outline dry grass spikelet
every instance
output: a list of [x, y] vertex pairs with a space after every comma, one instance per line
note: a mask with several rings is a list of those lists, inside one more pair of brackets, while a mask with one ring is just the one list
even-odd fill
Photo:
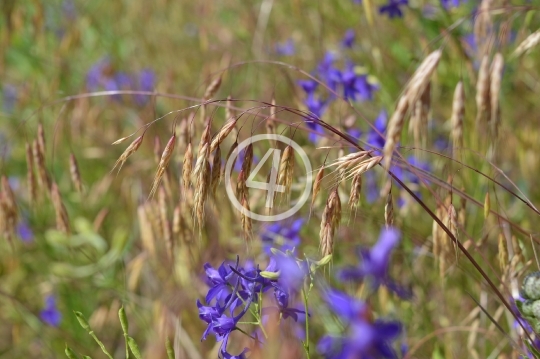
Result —
[[181, 209], [180, 205], [178, 205], [174, 208], [173, 215], [172, 232], [175, 236], [179, 235], [181, 231], [182, 221]]
[[16, 200], [15, 196], [8, 179], [6, 176], [2, 176], [1, 181], [1, 189], [3, 194], [2, 197], [2, 204], [5, 212], [8, 218], [12, 218], [15, 222], [18, 216], [18, 212]]
[[421, 143], [421, 137], [426, 137], [427, 130], [428, 126], [428, 121], [431, 102], [431, 86], [429, 82], [419, 99], [414, 105], [412, 109], [412, 113], [411, 118], [409, 125], [409, 132], [413, 134], [415, 145], [416, 147], [420, 147]]
[[[207, 130], [204, 130], [199, 149], [199, 155], [193, 172], [195, 189], [194, 198], [194, 215], [200, 228], [202, 228], [204, 216], [204, 208], [206, 201], [211, 180], [211, 167], [208, 160], [209, 156], [209, 136], [204, 135]], [[209, 124], [206, 128], [209, 129]]]
[[[458, 222], [460, 227], [465, 229], [467, 223], [466, 218], [466, 206], [467, 202], [466, 198], [464, 196], [460, 197], [460, 208], [458, 212]], [[462, 188], [461, 192], [464, 192], [464, 189]]]
[[37, 166], [38, 172], [38, 185], [42, 190], [46, 189], [48, 191], [50, 187], [50, 179], [46, 167], [45, 163], [45, 159], [42, 153], [39, 148], [39, 141], [35, 140], [32, 147], [33, 152], [34, 162]]
[[365, 173], [381, 162], [384, 158], [381, 156], [374, 156], [358, 164], [350, 170], [351, 174], [346, 179], [356, 175], [361, 175]]
[[337, 229], [341, 220], [341, 203], [338, 192], [337, 186], [330, 194], [327, 200], [322, 216], [320, 230], [320, 245], [322, 256], [325, 256], [333, 253], [334, 239], [335, 230]]
[[71, 152], [69, 161], [70, 165], [70, 171], [71, 179], [75, 188], [77, 192], [82, 193], [83, 189], [79, 168], [75, 155]]
[[383, 149], [383, 153], [384, 157], [383, 166], [389, 171], [392, 158], [393, 152], [399, 141], [401, 136], [401, 133], [405, 119], [406, 114], [409, 106], [408, 99], [405, 97], [401, 97], [395, 110], [389, 121], [388, 127], [387, 138]]
[[463, 122], [465, 110], [465, 103], [463, 83], [462, 81], [459, 81], [455, 89], [453, 98], [451, 119], [450, 119], [452, 131], [452, 138], [454, 151], [458, 148], [462, 149], [463, 145]]
[[138, 150], [142, 143], [144, 136], [144, 132], [142, 135], [138, 137], [129, 145], [116, 162], [114, 166], [111, 171], [112, 172], [117, 166], [119, 167], [117, 173], [119, 173], [122, 167], [128, 158], [134, 153]]
[[193, 169], [193, 150], [191, 142], [188, 143], [185, 154], [184, 154], [182, 170], [182, 179], [183, 193], [186, 194], [189, 188], [191, 182], [191, 178]]
[[[265, 126], [266, 124], [266, 130], [267, 134], [274, 135], [276, 132], [276, 121], [275, 123], [276, 117], [276, 104], [275, 97], [272, 97], [270, 111], [270, 116], [266, 121]], [[277, 149], [277, 142], [276, 144], [274, 139], [272, 142]]]
[[[431, 78], [439, 62], [442, 55], [442, 50], [436, 50], [428, 55], [420, 65], [411, 78], [404, 92], [403, 96], [408, 98], [408, 106], [412, 109], [415, 104], [420, 100], [422, 96], [429, 96], [429, 91], [428, 87], [430, 86]], [[428, 89], [428, 93], [426, 94], [426, 89]]]
[[494, 56], [491, 67], [490, 82], [490, 112], [491, 116], [490, 120], [491, 128], [492, 132], [495, 137], [498, 137], [498, 131], [500, 123], [500, 111], [499, 100], [502, 77], [503, 70], [504, 64], [504, 59], [502, 53], [498, 53]]
[[215, 151], [212, 164], [212, 168], [211, 183], [210, 185], [211, 189], [211, 193], [214, 198], [216, 197], [216, 193], [217, 189], [218, 186], [221, 181], [222, 176], [221, 161], [221, 150], [218, 143], [218, 145]]
[[245, 170], [240, 170], [240, 171], [237, 178], [236, 189], [236, 197], [238, 198], [242, 198], [247, 195], [248, 191], [246, 183], [247, 179], [247, 177], [244, 171]]
[[172, 156], [175, 145], [176, 139], [176, 134], [173, 134], [169, 140], [162, 154], [159, 162], [157, 171], [154, 177], [152, 188], [149, 195], [149, 198], [153, 196], [156, 192], [162, 179], [165, 172]]
[[340, 156], [332, 163], [325, 167], [337, 166], [336, 170], [339, 172], [349, 169], [354, 166], [358, 165], [360, 163], [365, 160], [372, 151], [358, 151], [344, 156], [342, 151], [340, 151], [341, 156]]
[[27, 180], [28, 192], [29, 200], [30, 204], [34, 204], [37, 199], [37, 185], [36, 178], [34, 170], [35, 165], [34, 164], [34, 159], [31, 146], [29, 143], [26, 143], [26, 151], [27, 173]]
[[[458, 222], [457, 213], [455, 208], [453, 204], [448, 205], [448, 224], [447, 226], [454, 237], [454, 238], [458, 239], [459, 232], [458, 229]], [[456, 245], [454, 241], [451, 242], [453, 243], [456, 255], [456, 258], [459, 253], [458, 247]]]
[[509, 264], [509, 258], [507, 244], [506, 239], [503, 233], [499, 233], [498, 240], [498, 255], [499, 265], [501, 269], [501, 270], [504, 274], [508, 268]]
[[279, 168], [278, 181], [279, 184], [284, 186], [285, 190], [284, 194], [287, 199], [290, 195], [293, 179], [293, 175], [295, 163], [294, 151], [292, 146], [288, 145], [283, 152]]
[[493, 41], [492, 37], [493, 29], [493, 24], [490, 12], [493, 0], [482, 0], [479, 6], [477, 11], [477, 15], [474, 24], [474, 31], [475, 43], [479, 44], [478, 49], [478, 53], [480, 57], [486, 56], [489, 52]]
[[43, 124], [42, 122], [39, 122], [38, 127], [37, 140], [39, 152], [40, 152], [42, 157], [45, 158], [46, 150], [46, 145], [44, 129]]
[[251, 142], [246, 148], [245, 151], [244, 159], [242, 165], [242, 169], [247, 177], [250, 175], [254, 156], [253, 145]]
[[540, 43], [540, 29], [538, 29], [538, 30], [528, 36], [525, 40], [521, 42], [515, 50], [513, 54], [514, 58], [520, 56], [531, 49], [536, 46]]
[[212, 98], [219, 89], [221, 85], [222, 79], [221, 75], [220, 75], [213, 80], [206, 89], [204, 96], [204, 100], [208, 100]]
[[317, 196], [320, 191], [322, 183], [323, 177], [324, 179], [324, 173], [325, 167], [323, 164], [319, 170], [315, 178], [313, 186], [312, 193], [311, 208], [313, 208], [314, 203]]
[[489, 62], [489, 58], [487, 55], [482, 58], [482, 61], [479, 70], [478, 78], [476, 86], [476, 98], [477, 111], [476, 122], [478, 126], [484, 125], [490, 118], [490, 81]]
[[51, 187], [51, 197], [54, 209], [55, 209], [56, 221], [56, 226], [59, 231], [66, 233], [70, 233], [70, 229], [69, 218], [65, 207], [62, 200], [57, 184], [54, 181]]
[[173, 245], [171, 228], [171, 224], [169, 220], [168, 215], [167, 197], [164, 186], [159, 186], [158, 197], [160, 221], [162, 227], [163, 237], [165, 241], [167, 251], [166, 252], [168, 257], [172, 259], [173, 253]]
[[357, 210], [360, 203], [360, 198], [362, 186], [362, 176], [360, 175], [354, 175], [352, 181], [350, 194], [348, 204], [352, 212]]
[[[252, 222], [250, 216], [247, 215], [243, 213], [241, 215], [241, 222], [244, 235], [246, 239], [248, 239], [252, 237]], [[242, 197], [242, 206], [248, 211], [250, 211], [249, 201], [247, 195]]]
[[212, 141], [210, 148], [210, 152], [214, 152], [223, 142], [227, 137], [234, 129], [237, 122], [237, 119], [233, 118], [231, 118], [221, 129]]
[[151, 223], [147, 215], [147, 210], [145, 204], [138, 205], [137, 211], [139, 224], [139, 228], [141, 237], [141, 241], [144, 249], [149, 253], [151, 257], [155, 257], [155, 239], [154, 234]]

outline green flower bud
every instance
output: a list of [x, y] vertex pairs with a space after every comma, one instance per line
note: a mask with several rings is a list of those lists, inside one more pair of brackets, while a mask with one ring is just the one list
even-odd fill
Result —
[[65, 353], [68, 358], [71, 359], [78, 359], [78, 357], [73, 350], [66, 345]]
[[272, 280], [276, 280], [280, 277], [280, 273], [279, 271], [277, 272], [261, 271], [260, 274], [263, 278], [266, 278]]
[[521, 290], [521, 294], [525, 299], [529, 299], [534, 300], [540, 299], [540, 270], [529, 274], [524, 278]]
[[166, 350], [168, 359], [174, 359], [175, 357], [175, 353], [171, 343], [168, 337], [166, 340]]
[[527, 300], [527, 301], [523, 303], [521, 307], [522, 313], [526, 316], [534, 317], [540, 319], [540, 300]]
[[84, 316], [81, 312], [75, 311], [74, 312], [82, 328], [86, 330], [90, 330], [90, 327]]
[[142, 357], [139, 349], [138, 346], [135, 341], [132, 337], [128, 337], [128, 341], [129, 347], [134, 355], [136, 359], [142, 359]]
[[122, 329], [125, 335], [126, 334], [128, 333], [128, 322], [124, 307], [122, 306], [119, 310], [119, 312], [118, 313]]
[[322, 259], [317, 262], [317, 267], [321, 267], [326, 265], [330, 263], [332, 259], [332, 254], [325, 255]]

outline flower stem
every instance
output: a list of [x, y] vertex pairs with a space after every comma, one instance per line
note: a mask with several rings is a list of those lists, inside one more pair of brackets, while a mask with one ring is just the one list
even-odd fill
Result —
[[310, 359], [309, 335], [309, 325], [308, 304], [308, 295], [306, 292], [305, 288], [303, 288], [302, 291], [303, 300], [304, 304], [305, 312], [305, 331], [306, 335], [305, 340], [303, 343], [304, 348], [307, 356], [307, 359]]

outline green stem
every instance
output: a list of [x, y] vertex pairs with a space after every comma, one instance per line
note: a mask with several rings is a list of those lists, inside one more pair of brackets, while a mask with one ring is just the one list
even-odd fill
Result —
[[305, 328], [306, 336], [305, 340], [303, 344], [307, 357], [307, 359], [310, 359], [309, 335], [309, 327], [308, 306], [308, 296], [305, 289], [303, 287], [302, 292], [303, 299], [305, 311]]

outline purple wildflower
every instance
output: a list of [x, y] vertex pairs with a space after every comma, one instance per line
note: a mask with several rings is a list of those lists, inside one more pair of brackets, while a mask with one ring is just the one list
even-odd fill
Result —
[[360, 248], [358, 253], [361, 258], [361, 263], [355, 267], [350, 266], [343, 269], [338, 273], [338, 277], [343, 280], [361, 281], [365, 278], [370, 278], [372, 281], [372, 286], [374, 290], [381, 284], [396, 292], [400, 296], [406, 298], [411, 296], [410, 290], [398, 287], [388, 276], [388, 269], [391, 253], [400, 240], [400, 234], [397, 229], [390, 227], [382, 230], [377, 243], [370, 249], [364, 248]]
[[266, 254], [270, 254], [270, 248], [277, 248], [283, 251], [292, 250], [300, 245], [301, 240], [299, 234], [305, 219], [300, 218], [291, 222], [290, 220], [286, 220], [279, 222], [274, 222], [263, 228], [261, 235], [261, 239], [263, 243]]
[[23, 242], [27, 244], [33, 242], [34, 238], [34, 236], [33, 232], [29, 226], [25, 221], [21, 221], [17, 226], [16, 230], [19, 237]]
[[345, 34], [342, 41], [342, 45], [347, 48], [352, 48], [353, 44], [354, 46], [355, 38], [355, 33], [353, 29], [348, 29]]
[[382, 14], [387, 14], [389, 18], [401, 17], [403, 16], [403, 12], [400, 6], [403, 6], [408, 5], [408, 0], [389, 0], [389, 2], [385, 5], [379, 7], [379, 13]]
[[[366, 140], [367, 144], [377, 150], [382, 149], [385, 144], [385, 139], [383, 136], [386, 130], [387, 116], [387, 112], [382, 109], [378, 116], [375, 120], [373, 124], [373, 128], [370, 129], [367, 135], [367, 139]], [[380, 151], [376, 151], [376, 155], [380, 153]]]
[[276, 44], [275, 49], [277, 54], [283, 56], [290, 56], [294, 55], [295, 51], [295, 47], [294, 42], [292, 39], [288, 39], [288, 40], [282, 43], [280, 43]]
[[367, 307], [365, 303], [344, 293], [332, 290], [325, 295], [325, 300], [329, 306], [347, 325], [347, 329], [344, 335], [327, 335], [322, 338], [318, 344], [317, 349], [325, 358], [338, 359], [360, 358], [361, 359], [384, 358], [397, 358], [396, 354], [391, 346], [391, 341], [397, 338], [401, 331], [401, 324], [398, 322], [387, 322], [379, 320], [371, 322], [367, 319], [368, 315]]
[[[154, 90], [156, 79], [155, 73], [149, 69], [143, 69], [138, 75], [138, 85], [137, 89], [141, 91], [147, 91], [149, 92]], [[135, 102], [139, 105], [142, 106], [146, 104], [150, 96], [144, 95], [134, 95]]]
[[89, 91], [96, 91], [103, 85], [104, 73], [105, 69], [110, 66], [110, 62], [108, 58], [102, 58], [91, 67], [87, 74], [86, 81], [86, 86]]
[[40, 313], [40, 318], [47, 324], [51, 326], [56, 327], [60, 324], [62, 318], [61, 314], [58, 310], [56, 305], [56, 301], [54, 296], [51, 295], [46, 297], [45, 302], [45, 307]]
[[341, 79], [343, 87], [343, 95], [346, 100], [359, 101], [373, 100], [373, 93], [378, 87], [368, 82], [367, 75], [363, 74], [357, 74], [355, 71], [354, 66], [351, 62], [347, 62], [346, 67], [342, 74]]
[[452, 7], [459, 7], [461, 3], [464, 0], [440, 0], [443, 7], [447, 9], [451, 8]]

